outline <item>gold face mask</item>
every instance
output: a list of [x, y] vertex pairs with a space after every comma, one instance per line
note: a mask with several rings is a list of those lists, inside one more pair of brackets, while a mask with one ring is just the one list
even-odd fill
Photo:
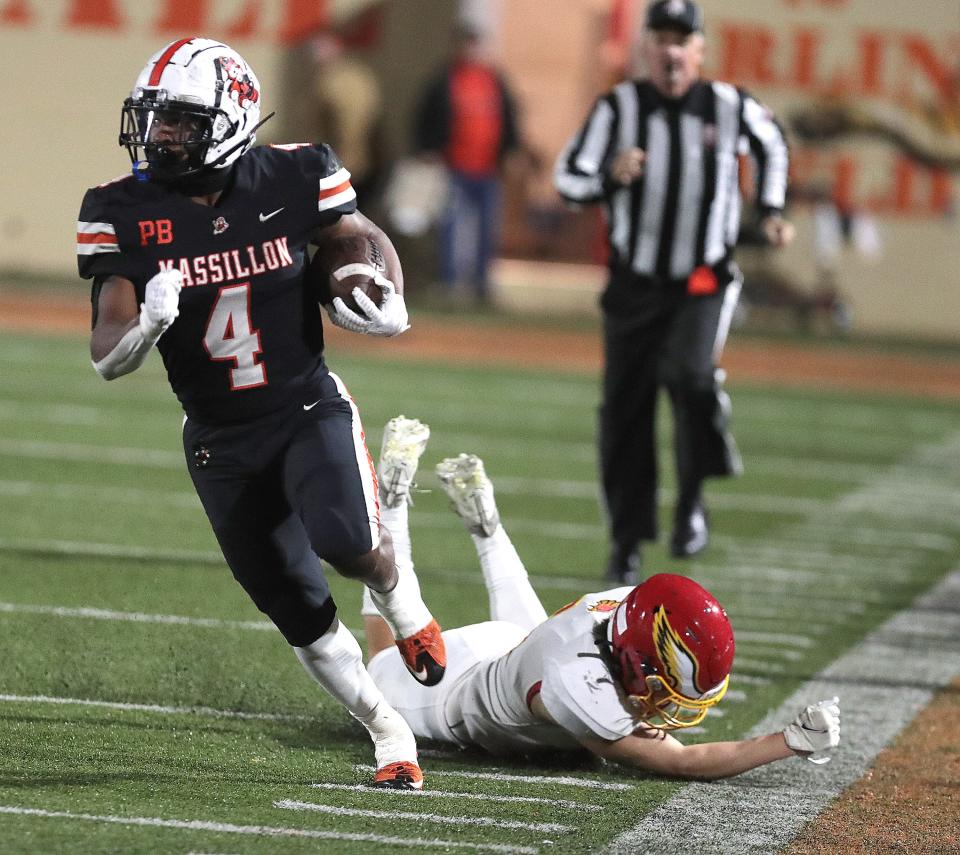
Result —
[[693, 699], [680, 695], [658, 675], [650, 675], [645, 678], [647, 690], [645, 694], [628, 694], [628, 701], [637, 708], [645, 724], [658, 729], [669, 730], [688, 728], [699, 724], [705, 716], [709, 708], [717, 704], [726, 693], [729, 682], [729, 676], [719, 685], [699, 699]]

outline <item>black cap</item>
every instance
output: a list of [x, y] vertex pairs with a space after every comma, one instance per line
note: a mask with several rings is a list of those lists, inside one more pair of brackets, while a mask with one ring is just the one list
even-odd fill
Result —
[[649, 5], [646, 17], [646, 27], [653, 30], [666, 29], [676, 29], [686, 33], [703, 32], [703, 14], [699, 6], [691, 0], [658, 0]]

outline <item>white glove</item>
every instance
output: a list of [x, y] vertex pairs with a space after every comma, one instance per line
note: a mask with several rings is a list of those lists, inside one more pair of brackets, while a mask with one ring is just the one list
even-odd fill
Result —
[[839, 698], [835, 697], [807, 706], [783, 732], [786, 743], [792, 750], [802, 754], [825, 751], [834, 748], [839, 744], [840, 732], [840, 721]]
[[335, 297], [332, 304], [323, 305], [332, 324], [346, 330], [351, 332], [362, 333], [366, 331], [366, 325], [370, 322], [363, 319], [354, 312], [345, 306], [342, 298]]
[[363, 311], [362, 315], [348, 308], [342, 298], [334, 297], [332, 311], [329, 305], [327, 309], [331, 322], [347, 330], [376, 336], [389, 337], [395, 336], [409, 329], [408, 316], [403, 296], [397, 292], [393, 282], [378, 272], [374, 277], [374, 282], [381, 290], [384, 296], [379, 308], [360, 288], [355, 288], [352, 293], [357, 305]]
[[183, 285], [183, 275], [178, 268], [159, 272], [146, 283], [144, 301], [141, 305], [139, 320], [141, 330], [145, 338], [155, 340], [172, 324], [179, 314], [179, 295]]

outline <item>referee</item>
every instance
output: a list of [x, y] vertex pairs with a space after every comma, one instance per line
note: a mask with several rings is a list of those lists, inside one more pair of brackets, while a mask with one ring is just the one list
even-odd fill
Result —
[[639, 47], [648, 77], [621, 83], [597, 100], [585, 123], [561, 152], [554, 173], [558, 192], [571, 203], [602, 203], [608, 220], [609, 278], [602, 299], [605, 365], [599, 423], [600, 469], [611, 540], [607, 579], [626, 584], [638, 582], [641, 541], [657, 539], [656, 405], [659, 386], [666, 387], [673, 407], [677, 497], [670, 548], [676, 558], [696, 555], [708, 544], [708, 519], [701, 488], [705, 477], [737, 475], [742, 470], [739, 454], [728, 428], [730, 405], [718, 364], [742, 281], [731, 257], [740, 223], [739, 155], [748, 152], [754, 160], [762, 228], [771, 245], [784, 246], [793, 238], [793, 228], [783, 217], [789, 152], [781, 129], [767, 108], [733, 85], [699, 79], [704, 52], [702, 10], [692, 0], [660, 0], [649, 5]]

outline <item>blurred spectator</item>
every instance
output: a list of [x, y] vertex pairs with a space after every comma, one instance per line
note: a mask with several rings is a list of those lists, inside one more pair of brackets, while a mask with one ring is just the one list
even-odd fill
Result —
[[367, 212], [375, 206], [382, 188], [385, 170], [382, 118], [383, 103], [380, 84], [371, 68], [362, 60], [348, 53], [342, 37], [326, 30], [310, 39], [310, 51], [314, 64], [312, 88], [311, 140], [325, 140], [336, 151], [351, 174], [351, 182], [357, 194], [358, 205]]
[[519, 147], [515, 102], [505, 79], [492, 63], [484, 34], [473, 24], [460, 21], [454, 32], [454, 55], [428, 84], [420, 100], [415, 120], [415, 152], [423, 159], [442, 162], [449, 172], [449, 188], [446, 208], [440, 224], [440, 274], [445, 293], [452, 294], [459, 284], [468, 283], [478, 304], [489, 302], [489, 266], [497, 245], [501, 196], [501, 182], [505, 156]]

